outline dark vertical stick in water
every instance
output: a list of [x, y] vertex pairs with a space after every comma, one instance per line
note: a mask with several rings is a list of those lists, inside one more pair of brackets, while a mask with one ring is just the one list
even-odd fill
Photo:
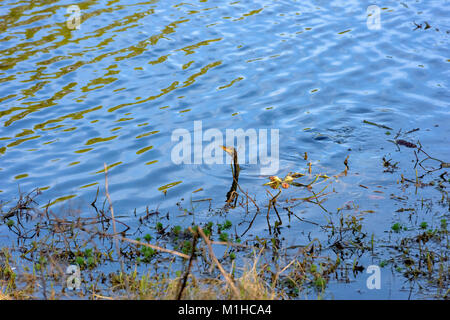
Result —
[[129, 287], [127, 275], [125, 273], [124, 263], [122, 259], [119, 243], [119, 241], [117, 237], [116, 222], [114, 214], [114, 210], [112, 205], [112, 201], [109, 193], [108, 184], [108, 168], [105, 162], [104, 164], [105, 180], [105, 192], [109, 205], [110, 212], [112, 220], [114, 236], [113, 237], [115, 241], [116, 249], [121, 269], [121, 272], [124, 278], [125, 286], [128, 297], [130, 292]]
[[182, 296], [182, 294], [186, 285], [188, 277], [190, 273], [191, 267], [192, 269], [192, 264], [195, 256], [196, 246], [197, 242], [198, 234], [199, 233], [195, 232], [192, 244], [192, 252], [189, 261], [188, 266], [183, 278], [179, 292], [177, 298], [177, 300], [180, 300]]

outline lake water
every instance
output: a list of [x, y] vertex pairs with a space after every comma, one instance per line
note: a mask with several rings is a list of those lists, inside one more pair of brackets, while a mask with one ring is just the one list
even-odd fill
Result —
[[[213, 199], [196, 205], [199, 220], [211, 220], [210, 208], [222, 207], [232, 180], [229, 164], [175, 164], [171, 156], [174, 144], [170, 137], [176, 129], [185, 129], [193, 133], [195, 121], [202, 121], [203, 130], [216, 129], [225, 134], [227, 129], [279, 129], [279, 175], [283, 176], [290, 171], [304, 172], [308, 165], [303, 156], [306, 151], [314, 169], [331, 176], [343, 171], [345, 158], [349, 155], [349, 173], [333, 185], [336, 192], [325, 204], [332, 211], [350, 201], [367, 210], [377, 212], [366, 219], [369, 232], [382, 235], [395, 220], [396, 202], [389, 196], [399, 190], [397, 183], [401, 173], [414, 178], [414, 155], [411, 149], [399, 149], [390, 142], [401, 128], [403, 133], [420, 128], [401, 138], [416, 143], [417, 139], [433, 157], [449, 162], [450, 112], [450, 1], [384, 1], [380, 4], [380, 29], [369, 28], [367, 9], [374, 2], [313, 0], [198, 1], [78, 1], [81, 12], [80, 29], [69, 30], [67, 9], [74, 1], [6, 1], [0, 2], [0, 200], [7, 201], [37, 187], [41, 188], [40, 204], [51, 203], [53, 208], [68, 205], [83, 206], [92, 202], [99, 187], [101, 196], [104, 189], [104, 162], [109, 166], [109, 189], [118, 215], [126, 222], [133, 224], [135, 207], [138, 215], [143, 215], [146, 207], [173, 212], [178, 201], [190, 207], [190, 200]], [[261, 165], [241, 164], [240, 184], [265, 204], [267, 175], [261, 175]], [[288, 245], [296, 244], [300, 233], [320, 237], [320, 230], [314, 224], [294, 223], [284, 234]], [[314, 205], [302, 205], [295, 210], [306, 219], [322, 223], [324, 218], [322, 210]], [[392, 292], [392, 281], [379, 293], [367, 293], [363, 298], [405, 298], [410, 293]], [[383, 155], [402, 162], [401, 170], [392, 174], [383, 172]], [[411, 192], [410, 197], [438, 199], [441, 194], [430, 188]], [[250, 231], [254, 236], [267, 234], [267, 221], [261, 216]], [[345, 287], [335, 298], [356, 297], [360, 281]], [[240, 220], [242, 211], [229, 211], [232, 222]], [[285, 192], [293, 197], [297, 191], [291, 188]], [[366, 122], [385, 125], [381, 128]]]

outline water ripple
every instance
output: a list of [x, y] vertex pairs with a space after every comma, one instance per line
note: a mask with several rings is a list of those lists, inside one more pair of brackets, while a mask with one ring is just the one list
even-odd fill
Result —
[[[374, 137], [372, 129], [362, 124], [364, 118], [396, 129], [418, 127], [433, 128], [440, 137], [449, 138], [449, 36], [450, 25], [448, 7], [438, 1], [387, 1], [382, 9], [382, 30], [369, 30], [366, 25], [366, 8], [371, 3], [363, 1], [276, 1], [260, 0], [251, 2], [205, 1], [81, 1], [82, 22], [80, 30], [69, 30], [66, 26], [68, 0], [36, 2], [4, 1], [0, 4], [0, 117], [2, 122], [0, 134], [0, 172], [2, 197], [14, 195], [18, 185], [23, 190], [39, 187], [45, 188], [44, 199], [53, 200], [93, 199], [98, 188], [103, 186], [103, 162], [109, 165], [112, 196], [120, 210], [161, 203], [168, 198], [190, 197], [192, 191], [201, 187], [222, 202], [230, 180], [229, 165], [175, 165], [170, 158], [172, 147], [171, 134], [177, 127], [192, 131], [194, 121], [202, 120], [205, 128], [230, 129], [280, 129], [280, 159], [283, 170], [296, 170], [305, 151], [325, 168], [339, 167], [348, 150], [364, 150], [369, 160], [387, 138], [383, 134]], [[259, 166], [243, 165], [242, 184], [249, 186], [260, 182]], [[367, 168], [367, 175], [375, 173], [362, 157], [356, 168]], [[426, 21], [433, 26], [428, 30], [416, 29], [415, 24]], [[435, 144], [449, 143], [431, 139]]]

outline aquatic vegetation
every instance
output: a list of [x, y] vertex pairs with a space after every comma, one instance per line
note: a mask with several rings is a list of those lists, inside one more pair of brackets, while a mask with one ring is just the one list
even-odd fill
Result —
[[[4, 298], [22, 299], [33, 298], [58, 299], [75, 295], [82, 298], [99, 299], [135, 298], [140, 299], [195, 299], [207, 297], [217, 299], [283, 299], [310, 296], [327, 297], [330, 283], [346, 282], [361, 276], [366, 268], [363, 258], [369, 255], [382, 268], [388, 268], [422, 290], [428, 282], [427, 293], [439, 298], [448, 297], [448, 217], [449, 199], [446, 190], [449, 182], [436, 170], [427, 170], [420, 174], [414, 169], [414, 178], [408, 178], [408, 172], [403, 172], [397, 183], [401, 192], [407, 192], [411, 186], [415, 189], [432, 187], [442, 196], [437, 204], [417, 197], [414, 203], [399, 195], [391, 195], [392, 200], [401, 203], [401, 207], [392, 212], [398, 215], [385, 229], [388, 238], [368, 232], [367, 220], [375, 214], [374, 210], [362, 208], [362, 204], [351, 199], [333, 210], [325, 201], [337, 194], [343, 179], [350, 179], [349, 157], [345, 157], [343, 171], [333, 174], [315, 173], [317, 166], [306, 152], [304, 172], [289, 172], [282, 178], [271, 176], [265, 185], [268, 197], [265, 204], [250, 196], [239, 183], [234, 174], [236, 168], [232, 164], [233, 182], [233, 207], [228, 202], [205, 221], [195, 222], [195, 208], [178, 208], [189, 217], [193, 217], [191, 224], [179, 224], [161, 216], [159, 212], [146, 210], [142, 217], [137, 218], [138, 228], [133, 229], [115, 217], [105, 178], [106, 200], [101, 208], [96, 208], [97, 198], [92, 204], [95, 213], [89, 216], [65, 212], [55, 213], [48, 207], [39, 208], [37, 200], [42, 191], [36, 190], [19, 196], [16, 204], [0, 205], [0, 221], [16, 238], [22, 250], [4, 247], [0, 254], [0, 287]], [[321, 239], [300, 237], [307, 242], [287, 246], [283, 236], [285, 230], [294, 226], [293, 219], [303, 225], [309, 224], [324, 234]], [[81, 287], [79, 291], [68, 291], [66, 269], [70, 264], [80, 267]], [[267, 205], [267, 234], [251, 235], [253, 223], [260, 215], [263, 205]], [[323, 221], [312, 221], [302, 217], [302, 208], [310, 205], [319, 207], [323, 214]], [[401, 164], [383, 156], [379, 170], [392, 169], [391, 175], [402, 169]], [[418, 212], [429, 212], [434, 204], [437, 217], [428, 220]], [[229, 214], [235, 214], [242, 211], [242, 221], [231, 220]], [[216, 246], [221, 246], [222, 257], [217, 255]], [[371, 192], [369, 187], [361, 185], [364, 192]], [[278, 190], [273, 195], [270, 190]], [[420, 159], [415, 160], [419, 167]]]
[[393, 231], [398, 232], [401, 230], [401, 224], [399, 223], [394, 223], [396, 224], [392, 225], [392, 227], [391, 227]]

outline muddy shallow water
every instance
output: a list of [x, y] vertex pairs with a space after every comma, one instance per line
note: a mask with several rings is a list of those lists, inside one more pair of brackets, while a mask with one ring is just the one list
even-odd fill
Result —
[[[69, 30], [67, 25], [69, 1], [1, 1], [0, 10], [0, 200], [9, 201], [19, 192], [41, 187], [40, 204], [50, 203], [55, 210], [70, 207], [89, 207], [99, 189], [100, 197], [104, 192], [104, 162], [109, 166], [109, 189], [118, 218], [131, 225], [149, 208], [171, 213], [171, 223], [189, 224], [193, 215], [184, 216], [177, 203], [193, 212], [197, 222], [217, 220], [213, 210], [223, 206], [232, 181], [230, 164], [175, 164], [171, 155], [175, 144], [170, 137], [176, 129], [186, 129], [194, 135], [194, 121], [202, 121], [203, 130], [216, 129], [224, 135], [227, 129], [279, 129], [279, 175], [283, 177], [290, 171], [307, 173], [308, 163], [312, 162], [312, 174], [338, 175], [348, 155], [348, 175], [334, 179], [324, 206], [330, 213], [342, 208], [350, 212], [364, 212], [364, 227], [367, 234], [385, 237], [393, 224], [404, 218], [397, 210], [425, 201], [436, 204], [444, 195], [434, 186], [414, 188], [399, 184], [402, 175], [411, 180], [425, 172], [416, 162], [413, 149], [391, 143], [401, 129], [399, 138], [421, 145], [433, 157], [449, 163], [450, 112], [449, 73], [450, 11], [448, 1], [383, 1], [379, 31], [368, 28], [366, 11], [371, 1], [195, 1], [82, 1], [77, 3], [81, 11], [81, 29]], [[409, 298], [410, 290], [402, 291], [403, 282], [392, 270], [384, 269], [381, 290], [367, 290], [365, 283], [367, 275], [359, 275], [350, 283], [330, 282], [327, 298]], [[297, 215], [316, 224], [292, 220], [289, 229], [284, 223], [282, 234], [287, 247], [309, 239], [327, 237], [317, 225], [328, 222], [323, 207], [309, 203], [303, 203], [293, 209]], [[253, 194], [262, 207], [267, 201], [267, 175], [261, 174], [261, 163], [241, 165], [240, 186]], [[416, 220], [431, 225], [449, 213], [444, 203], [429, 210], [438, 217], [418, 209]], [[250, 220], [242, 209], [229, 210], [227, 216], [242, 234]], [[267, 219], [261, 214], [247, 235], [263, 237], [268, 235]], [[284, 191], [280, 200], [305, 196], [305, 190], [291, 188]], [[383, 157], [399, 164], [391, 173], [383, 163]], [[423, 165], [428, 169], [439, 168], [440, 162], [432, 160]], [[380, 263], [369, 256], [361, 260], [364, 266]], [[401, 203], [395, 196], [408, 199]]]

